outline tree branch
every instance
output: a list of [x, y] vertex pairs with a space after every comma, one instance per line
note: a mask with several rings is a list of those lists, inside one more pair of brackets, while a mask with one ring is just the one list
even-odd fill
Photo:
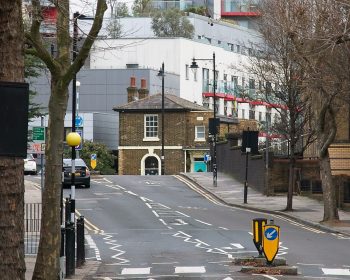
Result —
[[25, 33], [25, 37], [29, 44], [35, 48], [35, 53], [32, 53], [43, 61], [47, 66], [51, 73], [57, 72], [58, 68], [54, 60], [48, 51], [45, 47], [40, 34], [40, 29], [41, 23], [43, 19], [41, 12], [40, 0], [32, 0], [33, 12], [32, 24], [30, 31]]
[[64, 78], [70, 80], [73, 78], [74, 74], [75, 74], [80, 70], [89, 54], [89, 52], [102, 26], [103, 18], [104, 14], [107, 9], [106, 1], [104, 0], [98, 0], [95, 19], [94, 18], [93, 24], [89, 33], [85, 40], [81, 49], [78, 53], [77, 57], [68, 69], [66, 73]]

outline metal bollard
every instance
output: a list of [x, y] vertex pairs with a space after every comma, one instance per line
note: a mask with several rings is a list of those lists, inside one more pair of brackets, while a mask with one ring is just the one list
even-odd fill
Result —
[[78, 218], [76, 223], [77, 231], [77, 256], [76, 265], [77, 267], [81, 267], [85, 262], [85, 247], [84, 228], [84, 216], [80, 216], [80, 218]]
[[70, 222], [68, 222], [67, 221], [65, 230], [66, 236], [66, 244], [65, 248], [66, 256], [66, 276], [68, 277], [75, 274], [75, 234], [74, 223]]
[[71, 202], [70, 198], [67, 197], [65, 203], [65, 221], [66, 223], [71, 221]]

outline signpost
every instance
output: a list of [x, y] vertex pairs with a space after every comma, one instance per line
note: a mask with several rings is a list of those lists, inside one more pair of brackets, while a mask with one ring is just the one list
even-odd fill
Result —
[[75, 123], [76, 127], [80, 127], [83, 126], [83, 118], [81, 116], [77, 115], [75, 118]]
[[278, 252], [279, 246], [279, 239], [280, 227], [276, 225], [270, 224], [268, 225], [263, 226], [263, 243], [262, 241], [263, 250], [265, 257], [267, 261], [267, 264], [272, 264], [273, 261]]
[[95, 154], [91, 154], [91, 156], [90, 165], [92, 169], [95, 169], [97, 164], [97, 155]]
[[31, 151], [34, 153], [41, 154], [45, 153], [45, 127], [43, 126], [39, 126], [41, 127], [33, 127], [32, 130], [32, 138]]
[[76, 132], [80, 135], [81, 139], [80, 144], [74, 148], [77, 150], [78, 151], [82, 150], [83, 140], [83, 132], [82, 130], [78, 130], [77, 128]]

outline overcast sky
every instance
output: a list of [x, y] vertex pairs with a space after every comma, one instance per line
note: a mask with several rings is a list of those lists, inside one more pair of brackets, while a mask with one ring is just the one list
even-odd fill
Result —
[[[96, 6], [97, 0], [70, 0], [71, 12], [71, 14], [77, 11], [82, 14], [92, 16], [94, 15], [94, 13]], [[131, 13], [131, 7], [134, 1], [132, 0], [120, 0], [117, 2], [125, 2], [127, 5], [129, 9], [129, 13]], [[110, 17], [110, 12], [107, 10], [105, 14], [105, 17]], [[108, 0], [107, 3], [108, 5]]]

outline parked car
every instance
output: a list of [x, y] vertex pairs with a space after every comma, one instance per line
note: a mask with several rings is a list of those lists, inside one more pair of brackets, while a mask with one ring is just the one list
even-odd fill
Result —
[[27, 158], [25, 159], [24, 160], [24, 174], [32, 174], [36, 175], [37, 173], [37, 165], [35, 160], [32, 154], [27, 154]]
[[[80, 159], [75, 159], [75, 185], [78, 186], [83, 185], [87, 188], [90, 188], [90, 171], [89, 169], [83, 160], [79, 158]], [[63, 159], [63, 166], [64, 178], [63, 185], [66, 186], [71, 186], [71, 180], [72, 160], [70, 159]]]

